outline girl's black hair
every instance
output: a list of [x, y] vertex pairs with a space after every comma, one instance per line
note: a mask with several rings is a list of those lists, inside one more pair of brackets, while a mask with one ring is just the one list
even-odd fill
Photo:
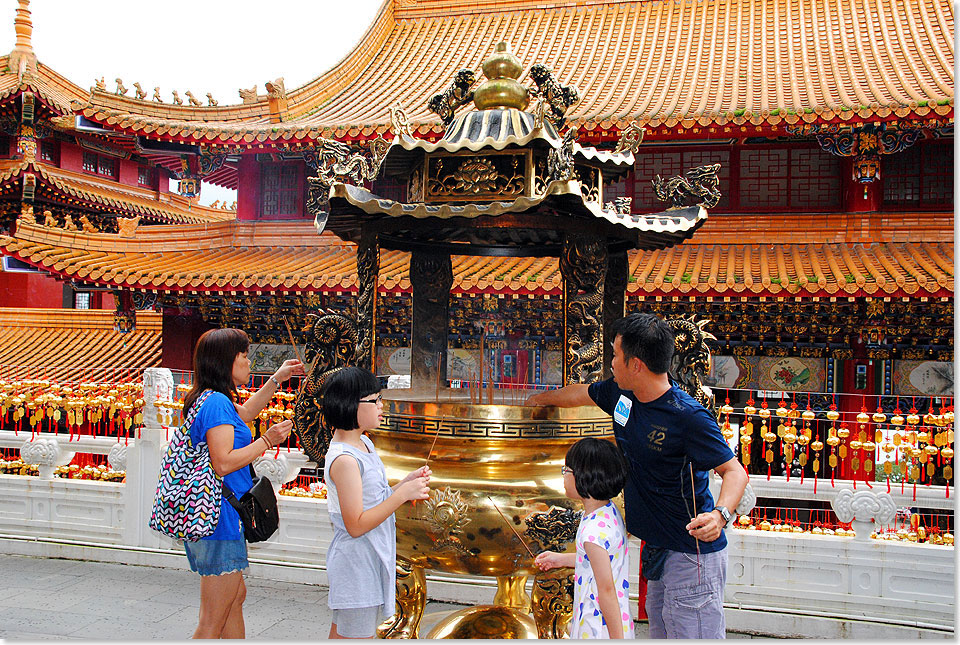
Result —
[[204, 390], [210, 389], [228, 396], [231, 400], [235, 400], [236, 389], [232, 374], [234, 362], [239, 354], [247, 352], [251, 340], [243, 330], [229, 328], [209, 330], [200, 336], [194, 351], [193, 360], [194, 381], [192, 389], [185, 396], [183, 410], [184, 418], [195, 401]]
[[378, 380], [375, 375], [368, 370], [354, 366], [347, 366], [336, 372], [326, 380], [321, 393], [322, 401], [322, 408], [325, 424], [331, 429], [352, 430], [358, 427], [357, 414], [360, 399], [367, 396], [380, 392], [381, 388]]
[[581, 497], [599, 500], [608, 500], [620, 493], [625, 483], [627, 474], [625, 461], [619, 448], [612, 442], [591, 437], [579, 440], [566, 452], [565, 465], [572, 470], [577, 492]]

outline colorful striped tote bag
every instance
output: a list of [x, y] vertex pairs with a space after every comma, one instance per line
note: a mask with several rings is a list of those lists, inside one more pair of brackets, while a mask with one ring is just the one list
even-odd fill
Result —
[[203, 442], [196, 446], [191, 443], [190, 430], [199, 409], [213, 390], [204, 390], [190, 410], [186, 420], [175, 433], [161, 462], [159, 482], [149, 523], [150, 528], [177, 540], [196, 541], [213, 533], [218, 523], [221, 505], [222, 479], [215, 472], [210, 461], [207, 443]]

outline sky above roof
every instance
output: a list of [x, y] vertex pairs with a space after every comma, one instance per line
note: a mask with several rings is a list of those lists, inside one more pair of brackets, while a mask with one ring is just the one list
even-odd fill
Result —
[[[205, 104], [208, 91], [222, 105], [241, 103], [238, 90], [256, 85], [259, 93], [264, 93], [264, 83], [282, 76], [288, 92], [308, 82], [333, 67], [355, 47], [375, 17], [383, 0], [298, 0], [283, 3], [246, 0], [165, 0], [160, 3], [101, 0], [95, 3], [60, 0], [33, 0], [30, 5], [33, 27], [32, 42], [39, 61], [80, 86], [89, 88], [102, 76], [109, 91], [114, 91], [118, 76], [129, 89], [137, 81], [151, 95], [158, 85], [164, 101], [171, 102], [173, 89], [184, 99], [188, 89]], [[9, 52], [15, 44], [14, 19], [18, 3], [14, 0], [0, 0], [0, 52]], [[217, 199], [235, 199], [235, 192], [205, 184], [200, 201], [206, 205]]]

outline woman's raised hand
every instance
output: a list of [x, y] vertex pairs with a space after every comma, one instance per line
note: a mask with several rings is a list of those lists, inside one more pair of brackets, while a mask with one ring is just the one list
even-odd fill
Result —
[[292, 429], [293, 421], [288, 419], [273, 425], [268, 428], [264, 434], [271, 445], [278, 446], [287, 439]]
[[561, 560], [561, 554], [550, 551], [544, 551], [535, 557], [534, 564], [544, 571], [559, 567], [564, 566]]
[[306, 374], [303, 363], [296, 359], [288, 359], [281, 365], [275, 373], [274, 376], [278, 381], [282, 383], [286, 381], [292, 376], [302, 376]]

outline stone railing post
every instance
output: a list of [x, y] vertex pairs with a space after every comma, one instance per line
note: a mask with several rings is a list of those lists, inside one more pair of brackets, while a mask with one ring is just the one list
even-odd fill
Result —
[[40, 479], [51, 480], [57, 467], [68, 464], [73, 458], [76, 452], [63, 450], [58, 439], [52, 436], [46, 437], [41, 436], [31, 440], [25, 441], [20, 450], [20, 456], [24, 463], [31, 464], [37, 464]]
[[293, 463], [282, 453], [274, 457], [274, 451], [267, 451], [267, 453], [256, 459], [253, 464], [254, 470], [257, 476], [265, 477], [270, 480], [275, 492], [279, 491], [282, 485], [291, 482], [299, 475], [302, 465]]
[[144, 373], [143, 408], [143, 425], [139, 430], [135, 441], [126, 452], [126, 484], [124, 492], [125, 508], [123, 534], [124, 543], [131, 546], [156, 547], [172, 547], [174, 542], [147, 527], [159, 477], [160, 462], [167, 439], [167, 431], [157, 420], [158, 409], [155, 404], [158, 400], [172, 400], [174, 389], [173, 379], [170, 370], [165, 368], [147, 368]]
[[883, 525], [888, 524], [894, 519], [896, 511], [896, 505], [891, 495], [886, 493], [878, 493], [862, 490], [855, 493], [849, 489], [845, 489], [838, 492], [832, 503], [834, 511], [839, 521], [852, 523], [856, 541], [868, 541], [876, 523]]

